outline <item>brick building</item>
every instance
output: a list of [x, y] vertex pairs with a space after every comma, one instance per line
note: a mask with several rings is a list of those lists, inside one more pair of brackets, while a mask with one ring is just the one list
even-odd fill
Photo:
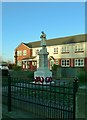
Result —
[[[86, 38], [87, 34], [82, 34], [78, 35], [72, 36], [57, 38], [49, 39], [46, 41], [47, 45], [47, 51], [49, 52], [48, 59], [49, 62], [48, 63], [49, 68], [51, 69], [53, 64], [56, 64], [61, 66], [62, 67], [80, 67], [87, 68], [87, 40]], [[41, 48], [40, 43], [42, 41], [35, 41], [37, 42], [21, 43], [17, 48], [16, 46], [15, 53], [15, 64], [20, 65], [18, 66], [22, 66], [23, 69], [27, 69], [34, 70], [39, 67], [39, 59], [38, 52], [39, 52]]]

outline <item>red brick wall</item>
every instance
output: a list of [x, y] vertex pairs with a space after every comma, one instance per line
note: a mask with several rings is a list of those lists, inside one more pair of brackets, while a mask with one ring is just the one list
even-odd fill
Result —
[[61, 65], [61, 59], [58, 60], [60, 67]]
[[87, 58], [85, 58], [84, 61], [85, 70], [87, 70]]
[[48, 67], [50, 70], [50, 60], [48, 60]]
[[[26, 45], [22, 44], [14, 51], [20, 51], [21, 49], [22, 53], [22, 56], [17, 56], [17, 61], [20, 60], [21, 60], [25, 58], [31, 57], [32, 55], [32, 49], [28, 48]], [[23, 50], [26, 50], [27, 52], [27, 53], [24, 57], [23, 54]], [[15, 62], [16, 64], [16, 60], [15, 58]]]
[[74, 59], [72, 59], [74, 58], [70, 59], [70, 67], [74, 67]]

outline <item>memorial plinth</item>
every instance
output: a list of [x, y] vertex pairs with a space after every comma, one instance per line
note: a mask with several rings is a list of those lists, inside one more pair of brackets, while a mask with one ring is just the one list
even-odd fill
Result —
[[49, 70], [48, 65], [48, 54], [50, 53], [48, 53], [46, 48], [42, 48], [39, 53], [39, 67], [35, 73], [34, 71], [34, 78], [38, 76], [43, 77], [45, 79], [47, 77], [52, 77], [52, 72]]
[[52, 78], [52, 72], [49, 70], [48, 65], [48, 57], [49, 53], [47, 52], [46, 43], [46, 36], [42, 31], [42, 34], [40, 38], [42, 39], [41, 42], [41, 46], [42, 48], [38, 54], [39, 56], [39, 69], [38, 67], [37, 71], [34, 72], [34, 78], [38, 77], [43, 78], [44, 78], [44, 84], [47, 77], [48, 78]]

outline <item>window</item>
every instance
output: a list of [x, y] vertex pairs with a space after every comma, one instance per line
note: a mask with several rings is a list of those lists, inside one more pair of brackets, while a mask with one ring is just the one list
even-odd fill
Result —
[[69, 46], [63, 46], [62, 49], [62, 53], [70, 52], [69, 51]]
[[27, 54], [27, 50], [23, 50], [23, 56], [26, 56]]
[[22, 66], [22, 62], [21, 61], [17, 61], [17, 64], [18, 66]]
[[38, 64], [36, 62], [32, 62], [32, 65], [35, 66]]
[[39, 52], [39, 51], [37, 48], [36, 53], [37, 56]]
[[54, 54], [57, 54], [58, 52], [58, 48], [54, 48]]
[[17, 51], [17, 56], [22, 56], [22, 51]]
[[78, 67], [82, 66], [83, 68], [84, 64], [84, 59], [75, 59], [75, 66]]
[[75, 46], [75, 52], [79, 52], [83, 51], [83, 45], [80, 44], [80, 45]]
[[62, 67], [69, 67], [70, 65], [70, 60], [68, 59], [62, 59], [61, 64]]
[[19, 51], [17, 51], [17, 56], [19, 56]]

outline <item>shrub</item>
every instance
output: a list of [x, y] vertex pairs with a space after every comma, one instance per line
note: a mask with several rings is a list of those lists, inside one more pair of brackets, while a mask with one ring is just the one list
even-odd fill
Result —
[[8, 70], [3, 69], [2, 72], [2, 76], [8, 76]]
[[26, 70], [28, 71], [18, 70], [14, 70], [10, 71], [11, 78], [12, 77], [13, 77], [17, 78], [15, 77], [20, 78], [25, 79], [23, 78], [29, 79], [33, 79], [34, 77], [34, 72], [32, 71]]
[[8, 67], [10, 69], [14, 69], [12, 68], [16, 65], [14, 64], [9, 64]]
[[21, 70], [21, 66], [14, 65], [12, 68], [14, 70]]
[[34, 78], [34, 72], [33, 71], [29, 71], [29, 74], [26, 76], [29, 78]]
[[56, 71], [58, 68], [59, 67], [61, 66], [54, 64], [52, 68], [53, 71]]
[[81, 83], [85, 83], [87, 80], [87, 72], [83, 71], [82, 70], [78, 76], [79, 82]]

